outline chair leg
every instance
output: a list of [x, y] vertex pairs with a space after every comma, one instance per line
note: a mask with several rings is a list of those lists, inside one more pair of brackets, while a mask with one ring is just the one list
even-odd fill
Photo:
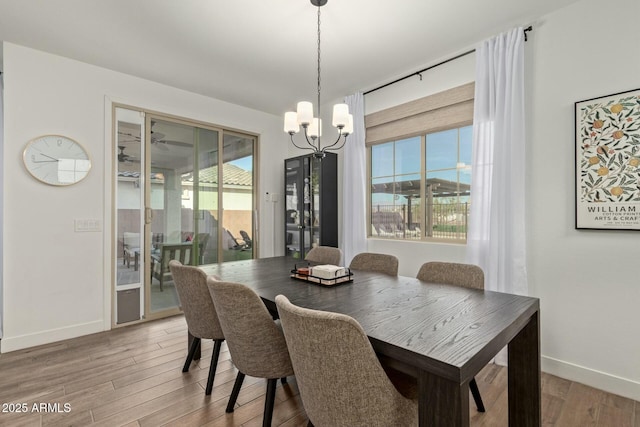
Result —
[[201, 340], [200, 338], [194, 337], [191, 344], [185, 363], [182, 370], [183, 373], [188, 372], [191, 363], [198, 348], [199, 348]]
[[210, 365], [208, 380], [205, 392], [206, 396], [211, 394], [218, 361], [219, 356], [222, 342], [224, 340], [214, 340], [214, 347]]
[[267, 383], [267, 387], [265, 399], [264, 413], [263, 420], [263, 427], [271, 427], [271, 424], [274, 406], [276, 389], [278, 378], [268, 379]]
[[470, 381], [469, 386], [476, 405], [478, 412], [480, 412], [484, 413], [485, 409], [475, 378], [474, 378]]
[[234, 411], [234, 407], [243, 382], [246, 375], [239, 371], [238, 372], [228, 403], [227, 407], [225, 412], [230, 413]]

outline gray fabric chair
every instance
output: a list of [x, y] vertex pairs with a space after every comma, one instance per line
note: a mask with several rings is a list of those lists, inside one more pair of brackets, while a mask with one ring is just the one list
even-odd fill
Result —
[[350, 269], [356, 270], [360, 270], [383, 273], [388, 275], [397, 276], [398, 272], [398, 258], [392, 255], [373, 253], [368, 253], [364, 252], [356, 255], [352, 260], [349, 266]]
[[284, 383], [287, 376], [293, 375], [293, 369], [282, 330], [275, 323], [261, 299], [254, 291], [242, 284], [219, 281], [209, 277], [207, 284], [219, 317], [220, 323], [226, 339], [232, 361], [239, 371], [225, 412], [233, 412], [236, 401], [245, 375], [267, 379], [267, 385], [263, 421], [263, 426], [271, 426], [276, 387], [278, 378], [282, 378]]
[[216, 311], [207, 286], [207, 275], [197, 267], [182, 265], [179, 261], [173, 260], [168, 263], [170, 269], [190, 333], [194, 336], [182, 372], [187, 372], [192, 361], [195, 353], [201, 344], [201, 339], [214, 339], [214, 347], [209, 370], [209, 375], [205, 392], [206, 396], [211, 394], [220, 351], [224, 336]]
[[[444, 262], [427, 262], [422, 265], [416, 277], [420, 280], [429, 282], [446, 284], [483, 290], [484, 288], [484, 274], [482, 269], [478, 265]], [[485, 412], [485, 410], [479, 390], [474, 377], [469, 384], [478, 412]]]
[[321, 264], [340, 265], [342, 257], [342, 250], [338, 248], [331, 247], [325, 246], [318, 246], [311, 249], [306, 255], [305, 260], [312, 262]]
[[316, 427], [348, 426], [352, 427], [391, 426], [415, 426], [418, 422], [418, 400], [405, 398], [394, 386], [379, 362], [366, 334], [355, 319], [342, 314], [306, 309], [292, 305], [284, 295], [278, 295], [275, 299], [289, 350], [304, 408], [311, 423]]
[[449, 284], [469, 288], [480, 289], [484, 289], [484, 274], [481, 268], [475, 265], [458, 263], [442, 262], [427, 262], [422, 265], [416, 277], [420, 280], [437, 283]]

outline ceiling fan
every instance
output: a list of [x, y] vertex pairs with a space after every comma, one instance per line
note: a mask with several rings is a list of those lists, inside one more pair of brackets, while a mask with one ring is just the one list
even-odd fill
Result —
[[[134, 141], [139, 142], [141, 141], [141, 137], [128, 132], [118, 131], [118, 135], [122, 137], [126, 137], [131, 138], [131, 141], [123, 141], [126, 142], [130, 142]], [[152, 130], [151, 133], [151, 139], [152, 143], [160, 141], [165, 137], [165, 135], [161, 133]]]
[[140, 160], [133, 157], [125, 153], [124, 154], [125, 146], [118, 146], [119, 151], [118, 156], [118, 162], [123, 163], [127, 162], [132, 163], [140, 163]]
[[[165, 140], [165, 135], [159, 132], [152, 131], [151, 132], [151, 144], [156, 146], [159, 149], [163, 151], [168, 151], [169, 149], [166, 145], [171, 145], [190, 148], [194, 146], [192, 144], [180, 141], [169, 140]], [[131, 138], [128, 140], [122, 140], [125, 138], [119, 138], [119, 142], [125, 143], [130, 142], [141, 142], [141, 137], [130, 133], [119, 131], [118, 133], [119, 137]]]

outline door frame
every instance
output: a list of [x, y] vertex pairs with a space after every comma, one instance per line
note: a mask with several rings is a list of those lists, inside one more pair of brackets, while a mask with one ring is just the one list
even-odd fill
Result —
[[[253, 163], [252, 223], [253, 229], [253, 258], [259, 258], [259, 230], [258, 205], [260, 192], [259, 187], [259, 157], [260, 137], [257, 133], [187, 118], [118, 102], [111, 102], [111, 143], [109, 149], [112, 157], [111, 180], [111, 206], [110, 210], [111, 222], [110, 236], [111, 248], [111, 263], [108, 267], [112, 273], [109, 281], [111, 300], [111, 325], [112, 329], [176, 315], [182, 313], [181, 307], [151, 313], [150, 308], [150, 286], [145, 285], [151, 281], [151, 270], [145, 266], [150, 266], [150, 251], [145, 251], [143, 264], [145, 268], [142, 289], [144, 293], [144, 309], [139, 320], [117, 324], [117, 264], [118, 250], [117, 221], [117, 184], [118, 160], [117, 156], [118, 144], [116, 112], [116, 108], [120, 108], [138, 112], [144, 116], [144, 176], [149, 176], [151, 169], [151, 154], [148, 148], [151, 142], [151, 128], [150, 123], [152, 118], [205, 129], [218, 132], [218, 140], [219, 164], [222, 164], [224, 156], [223, 151], [224, 135], [230, 133], [254, 138]], [[143, 237], [145, 248], [151, 247], [150, 221], [147, 221], [146, 212], [150, 205], [150, 180], [145, 179], [144, 208], [141, 213], [145, 218]], [[223, 168], [218, 166], [218, 210], [220, 230], [222, 226], [224, 213], [223, 206]], [[218, 263], [223, 255], [221, 249], [223, 244], [222, 233], [218, 231], [217, 235], [218, 255]]]

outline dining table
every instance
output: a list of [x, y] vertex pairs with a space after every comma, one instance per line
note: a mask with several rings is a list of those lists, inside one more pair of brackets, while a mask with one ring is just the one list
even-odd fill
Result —
[[294, 277], [293, 270], [307, 265], [306, 261], [283, 256], [198, 266], [207, 274], [217, 276], [220, 280], [245, 284], [259, 295], [272, 313], [276, 313], [275, 296], [283, 294], [294, 304], [302, 307], [346, 314], [358, 321], [366, 333], [381, 362], [416, 378], [418, 387], [418, 417], [420, 426], [468, 426], [470, 422], [469, 383], [504, 347], [508, 347], [508, 417], [509, 427], [541, 426], [541, 387], [539, 298], [421, 281], [412, 277], [387, 275], [368, 271], [352, 270], [350, 281], [333, 285], [314, 283]]

